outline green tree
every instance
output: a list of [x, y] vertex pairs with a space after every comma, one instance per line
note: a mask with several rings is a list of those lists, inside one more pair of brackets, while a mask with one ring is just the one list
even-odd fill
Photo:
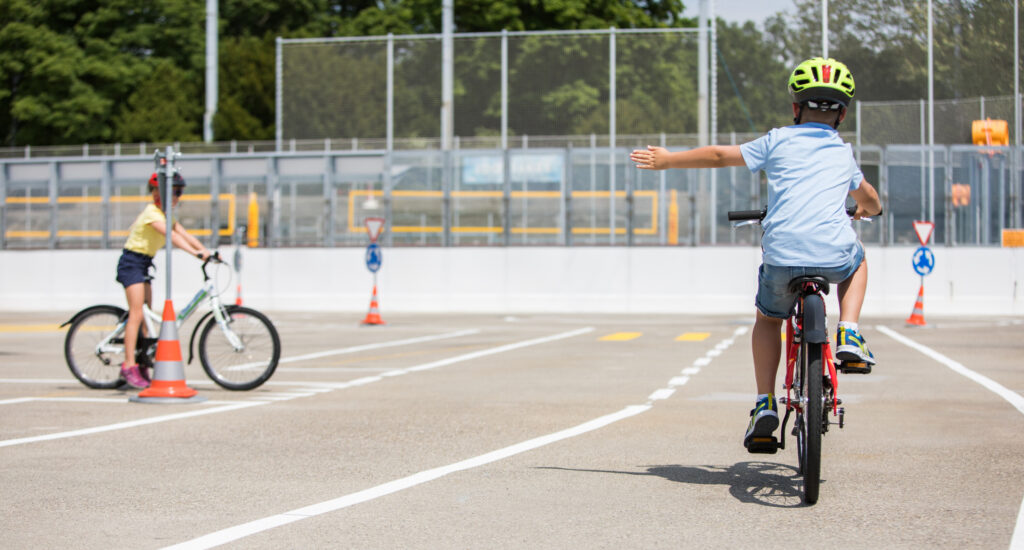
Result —
[[[922, 98], [927, 96], [927, 4], [916, 0], [833, 0], [829, 5], [830, 56], [841, 60], [848, 65], [856, 78], [858, 98], [872, 101]], [[1004, 0], [935, 0], [933, 4], [934, 67], [935, 97], [941, 99], [1012, 93], [1013, 57], [1013, 4]], [[796, 0], [796, 14], [777, 15], [767, 24], [768, 34], [778, 43], [785, 62], [791, 66], [802, 59], [821, 54], [821, 28], [819, 0]]]

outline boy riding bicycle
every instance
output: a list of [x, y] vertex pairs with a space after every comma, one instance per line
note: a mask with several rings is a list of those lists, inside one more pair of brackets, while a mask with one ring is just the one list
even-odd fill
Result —
[[[136, 388], [149, 387], [149, 381], [135, 362], [135, 354], [138, 332], [143, 322], [143, 304], [151, 306], [152, 294], [149, 270], [152, 266], [153, 257], [165, 245], [166, 219], [162, 210], [157, 174], [153, 173], [147, 183], [154, 203], [147, 205], [132, 225], [117, 266], [117, 281], [124, 286], [129, 309], [124, 336], [124, 346], [125, 360], [121, 367], [121, 375], [128, 384]], [[189, 234], [179, 222], [175, 221], [171, 232], [172, 244], [201, 259], [209, 257], [210, 253], [195, 237]], [[180, 174], [174, 174], [172, 183], [173, 205], [177, 205], [186, 183]]]
[[837, 284], [840, 308], [836, 359], [864, 364], [862, 372], [869, 372], [875, 361], [857, 327], [867, 285], [867, 267], [862, 246], [848, 219], [845, 205], [847, 194], [858, 203], [854, 219], [877, 215], [882, 211], [876, 190], [864, 177], [854, 159], [851, 147], [840, 138], [837, 130], [855, 93], [854, 79], [845, 65], [835, 60], [817, 57], [800, 63], [789, 76], [789, 88], [795, 125], [774, 129], [756, 140], [737, 146], [708, 146], [675, 153], [651, 145], [645, 150], [634, 150], [629, 158], [641, 169], [698, 168], [745, 166], [753, 172], [766, 172], [768, 191], [767, 212], [763, 220], [762, 263], [759, 269], [752, 347], [758, 397], [743, 441], [746, 447], [753, 437], [770, 437], [779, 424], [774, 390], [781, 353], [781, 327], [793, 308], [797, 295], [788, 288], [789, 280], [802, 275], [820, 275]]

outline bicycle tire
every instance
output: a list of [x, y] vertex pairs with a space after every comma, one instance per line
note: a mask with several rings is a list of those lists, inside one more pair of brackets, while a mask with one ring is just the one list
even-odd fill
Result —
[[801, 389], [801, 397], [804, 404], [803, 419], [801, 425], [802, 443], [800, 447], [803, 457], [801, 464], [804, 486], [804, 499], [807, 504], [813, 504], [817, 502], [819, 494], [821, 463], [821, 443], [823, 422], [824, 398], [822, 387], [822, 344], [803, 342], [802, 353], [803, 367]]
[[115, 389], [124, 383], [120, 373], [121, 359], [123, 352], [123, 336], [112, 341], [112, 349], [105, 351], [97, 351], [100, 342], [110, 334], [122, 319], [125, 313], [123, 309], [113, 306], [97, 306], [83, 313], [72, 322], [67, 331], [64, 344], [64, 352], [67, 364], [72, 374], [86, 386], [96, 389]]
[[205, 372], [218, 385], [228, 390], [239, 391], [251, 390], [265, 383], [275, 371], [280, 357], [281, 348], [279, 336], [272, 322], [263, 313], [244, 306], [230, 305], [224, 308], [231, 329], [244, 345], [244, 349], [238, 352], [222, 333], [216, 317], [211, 317], [202, 329], [198, 343], [199, 358]]

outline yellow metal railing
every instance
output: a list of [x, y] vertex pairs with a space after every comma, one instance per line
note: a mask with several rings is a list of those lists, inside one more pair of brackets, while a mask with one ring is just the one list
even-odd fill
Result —
[[[633, 197], [650, 200], [650, 226], [634, 228], [634, 235], [656, 235], [658, 230], [658, 192], [653, 190], [633, 192]], [[348, 232], [359, 233], [366, 231], [363, 227], [355, 224], [356, 219], [355, 215], [357, 198], [383, 197], [383, 192], [379, 190], [352, 190], [348, 197]], [[558, 191], [512, 191], [509, 196], [514, 199], [519, 198], [562, 200], [562, 193]], [[440, 233], [443, 227], [433, 226], [393, 225], [390, 230], [395, 233]], [[391, 193], [392, 198], [432, 198], [441, 199], [444, 193], [440, 191], [404, 191], [396, 190]], [[451, 198], [501, 198], [504, 194], [500, 191], [452, 191]], [[504, 228], [489, 226], [452, 226], [451, 233], [502, 233]], [[562, 230], [558, 227], [512, 227], [511, 234], [559, 234]], [[610, 227], [572, 227], [572, 235], [606, 235], [611, 233]], [[571, 195], [572, 199], [606, 199], [610, 197], [610, 191], [573, 191]], [[626, 198], [626, 191], [615, 191], [615, 199]], [[626, 231], [624, 227], [616, 227], [615, 234], [624, 235]]]
[[[234, 194], [218, 194], [218, 200], [228, 203], [228, 228], [218, 230], [218, 236], [231, 236], [234, 232], [236, 208], [236, 200]], [[9, 230], [5, 232], [6, 238], [31, 238], [35, 239], [44, 238], [50, 238], [51, 234], [50, 230]], [[103, 232], [99, 230], [57, 230], [57, 237], [79, 238], [102, 237]], [[57, 204], [85, 204], [90, 203], [97, 204], [102, 202], [102, 197], [91, 196], [87, 197], [57, 197]], [[46, 197], [7, 197], [5, 203], [10, 204], [50, 204], [50, 199]], [[118, 196], [110, 197], [109, 202], [114, 203], [146, 203], [152, 199], [148, 196]], [[212, 194], [186, 194], [181, 197], [182, 202], [210, 202]], [[208, 236], [212, 234], [212, 229], [206, 228], [188, 230], [192, 234], [198, 236]], [[117, 237], [124, 237], [128, 235], [128, 229], [110, 231], [108, 236]]]

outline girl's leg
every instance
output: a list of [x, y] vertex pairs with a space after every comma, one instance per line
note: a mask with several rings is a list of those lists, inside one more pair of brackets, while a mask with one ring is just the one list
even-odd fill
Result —
[[125, 288], [125, 292], [129, 310], [125, 328], [124, 343], [125, 358], [124, 363], [129, 366], [136, 364], [135, 357], [135, 353], [137, 345], [137, 336], [143, 320], [143, 305], [146, 301], [150, 285], [147, 283], [136, 283]]

